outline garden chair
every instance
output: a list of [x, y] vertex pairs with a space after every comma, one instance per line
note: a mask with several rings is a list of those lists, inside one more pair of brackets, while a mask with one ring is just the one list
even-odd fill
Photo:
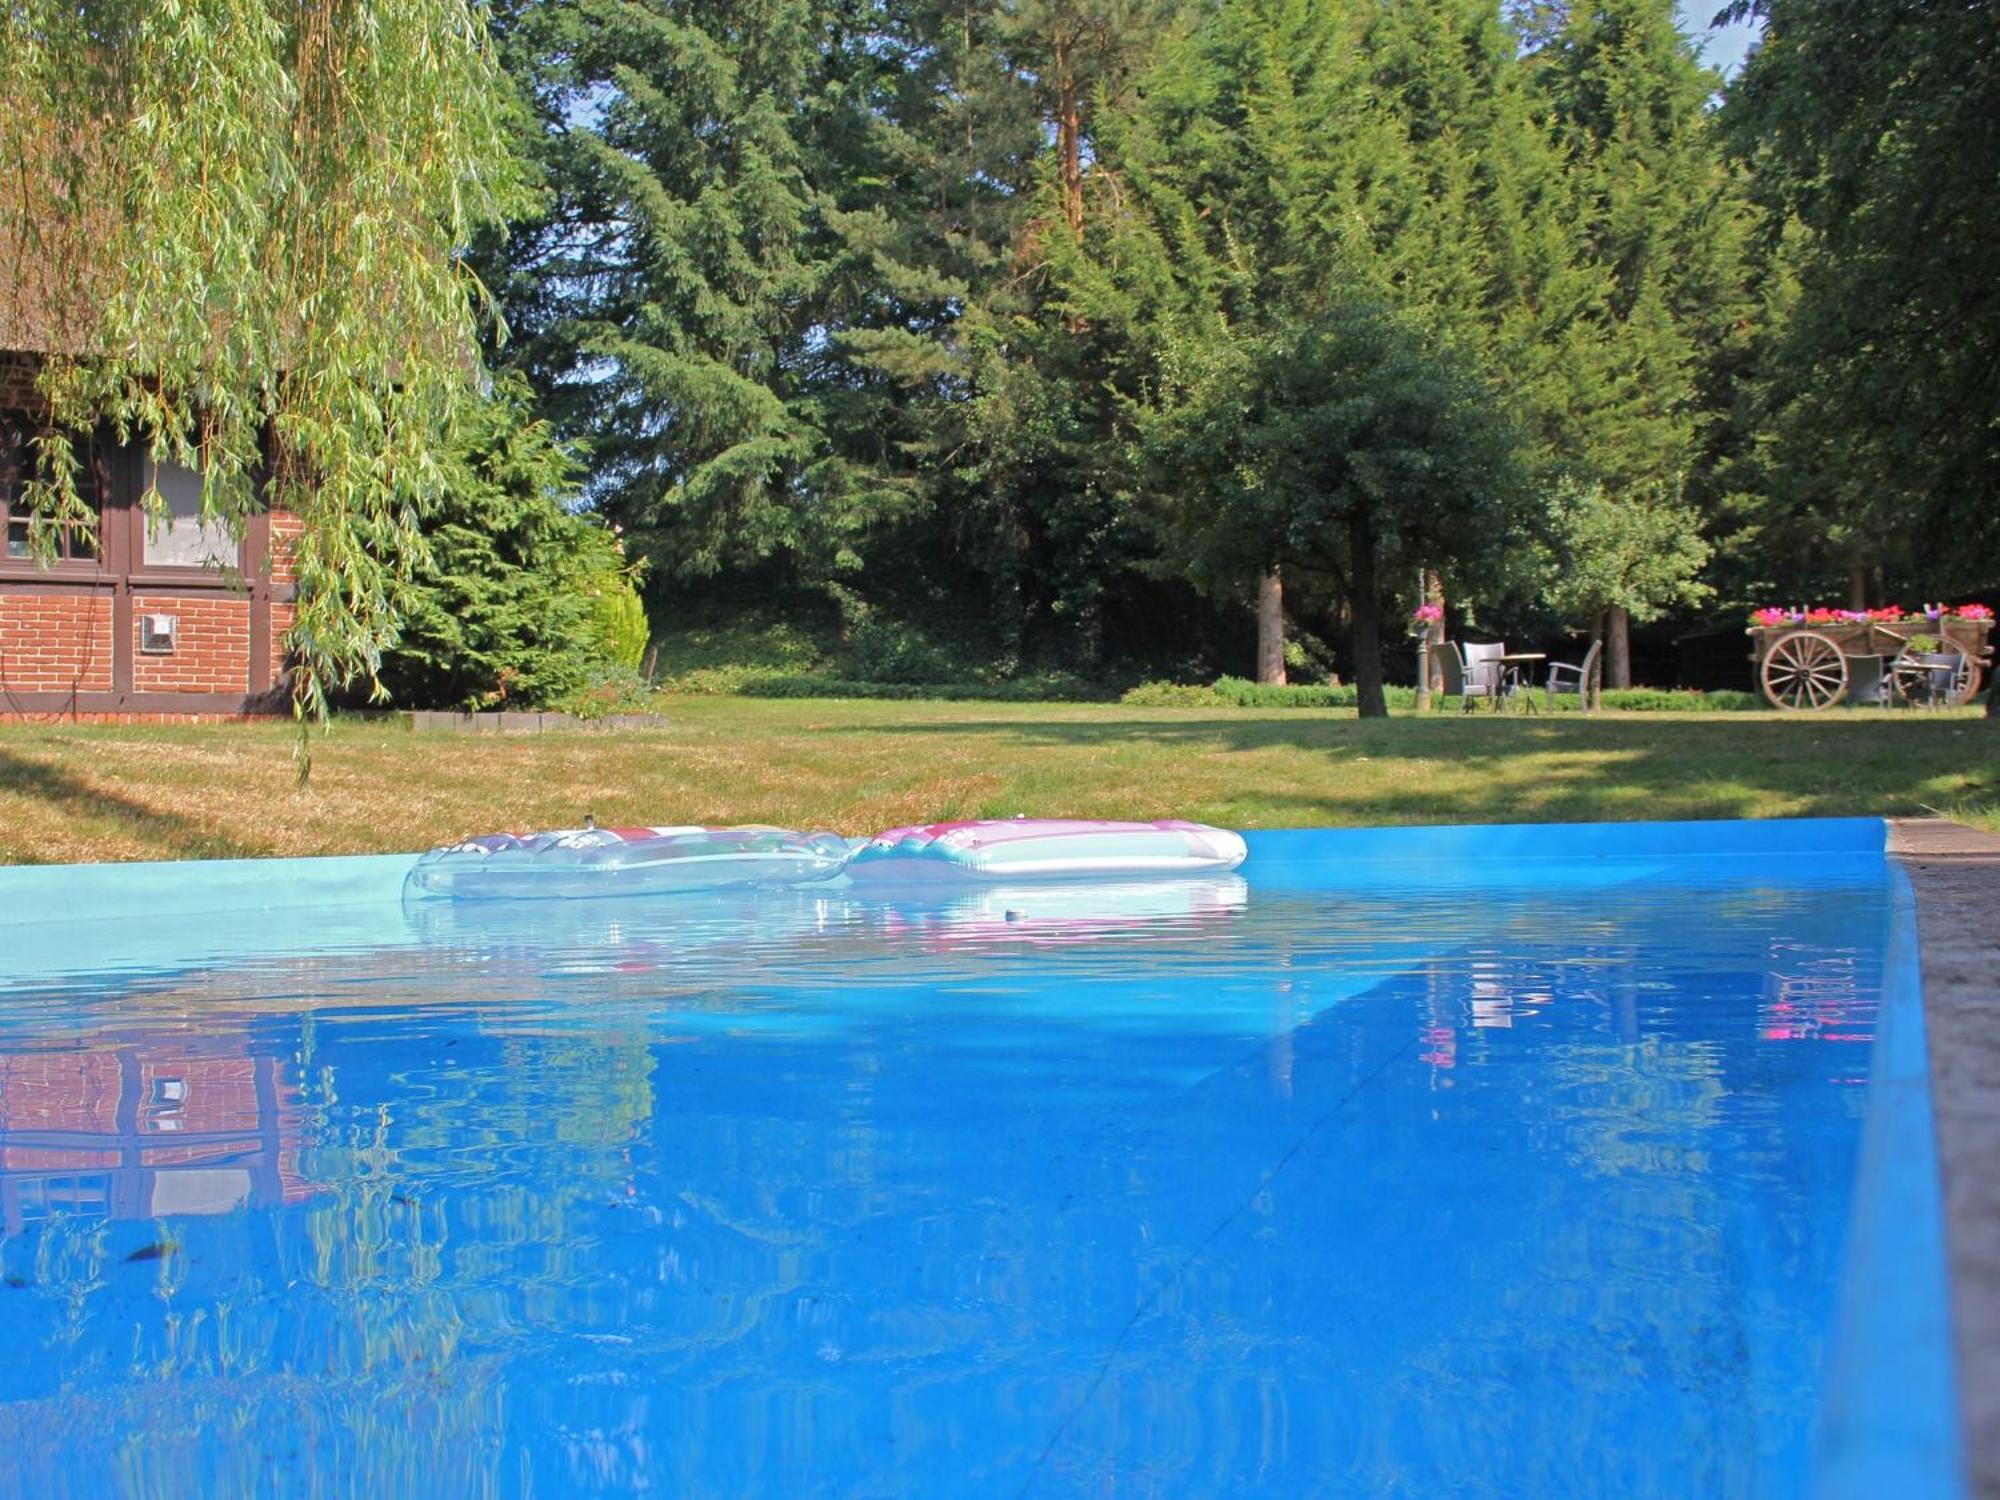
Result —
[[1463, 711], [1469, 711], [1478, 698], [1497, 705], [1502, 683], [1502, 671], [1498, 658], [1504, 654], [1504, 646], [1469, 643], [1463, 651], [1455, 641], [1446, 641], [1435, 655], [1444, 675], [1444, 692], [1447, 697], [1458, 696]]
[[1593, 696], [1601, 690], [1601, 671], [1600, 662], [1602, 642], [1594, 639], [1581, 663], [1550, 663], [1547, 687], [1547, 701], [1550, 712], [1554, 712], [1556, 694], [1573, 684], [1580, 697], [1581, 711], [1587, 713], [1592, 711]]
[[1482, 643], [1469, 641], [1464, 648], [1468, 677], [1476, 688], [1483, 684], [1487, 695], [1496, 705], [1506, 693], [1511, 685], [1509, 669], [1503, 659], [1508, 652], [1503, 642]]

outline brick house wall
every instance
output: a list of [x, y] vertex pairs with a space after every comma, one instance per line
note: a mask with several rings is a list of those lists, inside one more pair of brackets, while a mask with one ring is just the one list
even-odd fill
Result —
[[[183, 693], [250, 692], [251, 619], [248, 599], [134, 592], [133, 599], [134, 625], [134, 690], [139, 693], [179, 692]], [[143, 621], [149, 615], [171, 615], [176, 621], [175, 649], [170, 653], [148, 653], [143, 645]]]
[[[249, 518], [233, 570], [149, 561], [149, 521], [138, 500], [146, 487], [146, 454], [97, 433], [93, 469], [100, 504], [97, 552], [82, 549], [47, 566], [0, 549], [0, 717], [235, 715], [285, 711], [284, 639], [294, 619], [296, 517], [278, 512]], [[35, 412], [34, 357], [0, 352], [0, 420]], [[17, 458], [0, 452], [0, 522], [5, 522]], [[149, 618], [169, 627], [149, 633]]]
[[108, 592], [85, 595], [44, 593], [24, 590], [0, 592], [0, 694], [107, 693], [112, 692], [112, 600]]

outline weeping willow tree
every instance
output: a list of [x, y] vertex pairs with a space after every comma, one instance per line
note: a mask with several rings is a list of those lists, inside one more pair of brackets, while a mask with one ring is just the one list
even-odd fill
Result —
[[301, 725], [324, 719], [331, 690], [374, 677], [396, 625], [398, 591], [424, 553], [416, 519], [442, 486], [441, 437], [482, 383], [475, 334], [483, 298], [459, 254], [478, 226], [516, 207], [523, 188], [506, 143], [507, 93], [490, 54], [481, 11], [465, 0], [10, 0], [0, 8], [0, 298], [12, 298], [11, 326], [35, 330], [43, 410], [23, 497], [41, 537], [96, 521], [80, 490], [73, 435], [100, 426], [204, 473], [203, 517], [235, 528], [266, 503], [300, 516], [291, 698]]

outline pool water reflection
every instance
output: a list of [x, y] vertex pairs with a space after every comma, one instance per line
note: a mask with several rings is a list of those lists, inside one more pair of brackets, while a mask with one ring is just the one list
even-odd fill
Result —
[[1788, 882], [1560, 867], [1483, 885], [1217, 879], [1148, 888], [1000, 890], [926, 905], [804, 893], [409, 910], [406, 942], [342, 946], [186, 971], [77, 972], [0, 992], [0, 1494], [211, 1493], [830, 1495], [1798, 1494], [1806, 1485], [1891, 921], [1878, 859]]

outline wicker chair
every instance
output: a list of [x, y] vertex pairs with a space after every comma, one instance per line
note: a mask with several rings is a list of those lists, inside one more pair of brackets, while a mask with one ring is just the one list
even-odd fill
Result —
[[1581, 663], [1550, 663], [1547, 687], [1547, 701], [1550, 712], [1554, 711], [1556, 694], [1572, 687], [1579, 693], [1581, 708], [1584, 713], [1592, 712], [1593, 696], [1601, 690], [1601, 659], [1602, 639], [1593, 641]]
[[1502, 669], [1498, 658], [1505, 654], [1503, 645], [1470, 643], [1462, 650], [1457, 642], [1447, 640], [1435, 655], [1444, 675], [1444, 692], [1446, 697], [1458, 696], [1463, 711], [1470, 711], [1477, 699], [1496, 705], [1502, 688]]

